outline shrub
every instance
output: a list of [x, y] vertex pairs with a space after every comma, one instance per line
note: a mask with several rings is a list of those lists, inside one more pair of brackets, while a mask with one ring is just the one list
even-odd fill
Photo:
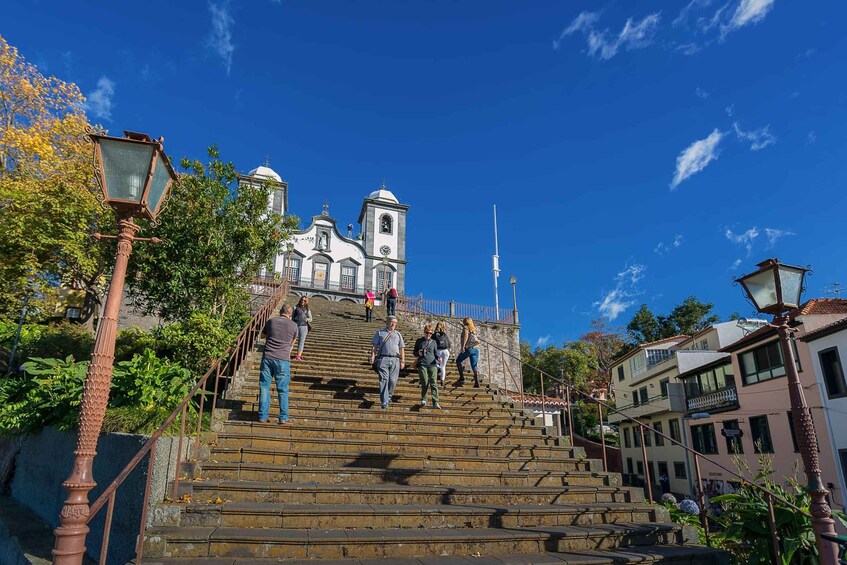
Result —
[[115, 362], [131, 360], [136, 354], [143, 354], [146, 348], [157, 350], [157, 341], [155, 335], [138, 327], [131, 327], [118, 332], [116, 337], [115, 352]]
[[[23, 325], [16, 355], [16, 366], [20, 366], [21, 362], [34, 358], [53, 358], [64, 359], [70, 355], [76, 360], [90, 360], [94, 342], [94, 335], [83, 325], [63, 321], [55, 325], [27, 324]], [[11, 348], [18, 324], [7, 322], [0, 325], [0, 342], [6, 350]]]
[[190, 371], [174, 363], [158, 358], [151, 349], [145, 349], [141, 355], [137, 354], [130, 360], [117, 363], [113, 371], [110, 407], [134, 407], [146, 410], [161, 409], [167, 416], [185, 397], [194, 383]]
[[236, 334], [225, 329], [221, 319], [200, 313], [194, 313], [187, 320], [170, 324], [161, 328], [157, 332], [158, 355], [172, 359], [198, 376], [203, 375], [209, 368], [212, 362], [223, 354], [231, 343]]

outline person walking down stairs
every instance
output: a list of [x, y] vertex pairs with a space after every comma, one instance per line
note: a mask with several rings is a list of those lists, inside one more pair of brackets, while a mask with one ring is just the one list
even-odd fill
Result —
[[459, 374], [458, 383], [461, 387], [464, 383], [464, 377], [463, 362], [469, 358], [474, 377], [474, 388], [480, 388], [478, 368], [479, 351], [477, 347], [479, 342], [473, 320], [469, 316], [463, 320], [463, 329], [461, 335], [461, 353], [457, 356], [456, 361]]
[[299, 301], [292, 316], [293, 321], [297, 324], [298, 334], [298, 342], [297, 353], [295, 359], [301, 361], [307, 335], [311, 327], [311, 323], [313, 319], [309, 305], [308, 297], [303, 296]]
[[370, 357], [370, 364], [376, 363], [379, 380], [380, 401], [382, 409], [386, 409], [392, 400], [399, 376], [399, 371], [405, 367], [405, 343], [401, 334], [397, 329], [397, 317], [389, 316], [386, 321], [386, 327], [377, 331], [372, 338], [372, 349]]
[[386, 293], [386, 298], [387, 316], [394, 316], [396, 313], [396, 306], [398, 294], [396, 289], [389, 284], [388, 289]]
[[280, 316], [268, 320], [261, 333], [266, 339], [260, 367], [259, 384], [260, 389], [258, 415], [259, 421], [265, 423], [269, 421], [270, 398], [270, 388], [271, 380], [275, 379], [280, 410], [278, 420], [280, 424], [288, 423], [288, 403], [290, 376], [290, 353], [297, 336], [297, 326], [291, 319], [293, 309], [291, 305], [285, 303], [280, 311]]
[[444, 322], [440, 321], [435, 325], [435, 331], [432, 338], [436, 341], [437, 349], [437, 366], [439, 370], [441, 386], [444, 386], [446, 377], [446, 369], [449, 358], [450, 350], [451, 346], [449, 338], [445, 330]]
[[431, 325], [427, 324], [424, 329], [424, 336], [418, 339], [415, 343], [413, 351], [416, 358], [415, 362], [418, 368], [419, 378], [421, 389], [421, 407], [427, 407], [427, 394], [428, 388], [431, 392], [432, 404], [435, 409], [441, 409], [438, 399], [437, 376], [438, 378], [437, 355], [437, 346], [436, 342], [433, 338], [433, 329]]
[[375, 296], [372, 290], [368, 289], [365, 294], [365, 321], [369, 322], [373, 321], [373, 312], [374, 306]]

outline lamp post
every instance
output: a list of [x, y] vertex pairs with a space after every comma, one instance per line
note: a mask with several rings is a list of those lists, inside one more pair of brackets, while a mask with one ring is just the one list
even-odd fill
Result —
[[510, 282], [512, 287], [513, 293], [513, 322], [516, 326], [519, 324], [518, 313], [516, 298], [516, 289], [517, 277], [513, 275], [510, 278]]
[[769, 259], [757, 265], [758, 270], [737, 279], [758, 312], [772, 314], [774, 318], [771, 325], [777, 329], [782, 354], [785, 366], [794, 428], [797, 432], [797, 438], [807, 480], [807, 491], [811, 499], [810, 510], [812, 516], [811, 520], [822, 565], [836, 565], [838, 548], [836, 544], [824, 538], [825, 534], [836, 535], [834, 521], [831, 516], [831, 509], [826, 499], [828, 492], [822, 481], [818, 455], [818, 444], [813, 420], [799, 379], [789, 335], [792, 330], [789, 326], [789, 318], [786, 312], [799, 307], [801, 295], [804, 289], [804, 278], [809, 269], [782, 264], [778, 259]]
[[163, 150], [161, 137], [157, 142], [145, 134], [124, 131], [124, 138], [93, 134], [89, 136], [94, 143], [96, 179], [103, 193], [103, 201], [116, 211], [119, 229], [118, 236], [94, 236], [118, 239], [116, 257], [109, 291], [103, 314], [99, 322], [91, 360], [84, 384], [79, 419], [79, 429], [74, 464], [69, 477], [63, 484], [69, 493], [60, 514], [60, 525], [55, 531], [55, 543], [53, 551], [53, 563], [59, 565], [81, 564], [85, 550], [85, 541], [88, 531], [89, 509], [88, 492], [97, 485], [93, 478], [93, 464], [99, 435], [108, 401], [118, 317], [128, 261], [134, 241], [160, 241], [155, 238], [136, 238], [140, 227], [132, 221], [136, 216], [154, 220], [160, 211], [166, 195], [176, 176]]
[[383, 291], [384, 299], [383, 297], [384, 302], [387, 301], [387, 294], [388, 290], [387, 285], [387, 270], [388, 260], [387, 255], [383, 255], [382, 261], [383, 275]]
[[290, 241], [286, 243], [286, 252], [287, 250], [286, 259], [286, 266], [284, 270], [284, 280], [288, 282], [292, 282], [291, 271], [291, 256], [294, 249], [294, 243]]

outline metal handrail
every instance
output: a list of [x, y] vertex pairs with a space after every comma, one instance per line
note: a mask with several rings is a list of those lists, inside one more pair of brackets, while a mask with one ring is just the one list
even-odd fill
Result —
[[416, 296], [400, 295], [398, 299], [397, 310], [415, 313], [423, 313], [446, 318], [464, 318], [469, 317], [478, 321], [510, 324], [515, 325], [514, 311], [506, 308], [496, 308], [492, 306], [459, 303], [452, 301], [424, 298], [423, 295]]
[[[560, 379], [546, 372], [542, 369], [526, 363], [519, 357], [495, 344], [490, 342], [479, 336], [480, 341], [501, 352], [502, 355], [517, 359], [520, 363], [538, 372], [542, 380], [542, 400], [544, 396], [543, 379], [545, 375], [558, 385], [564, 387], [567, 393], [568, 414], [570, 423], [571, 445], [573, 445], [571, 410], [571, 393], [575, 393], [585, 398], [587, 402], [594, 403], [624, 417], [626, 421], [632, 422], [638, 425], [642, 436], [645, 428], [684, 450], [693, 456], [697, 482], [698, 500], [700, 508], [700, 520], [704, 529], [707, 545], [711, 546], [707, 516], [708, 512], [706, 508], [699, 462], [700, 457], [761, 492], [766, 496], [780, 501], [797, 512], [811, 519], [812, 515], [777, 493], [750, 480], [719, 462], [687, 446], [662, 432], [656, 431], [652, 426], [637, 418], [629, 416], [619, 409], [593, 397], [565, 381], [564, 376]], [[649, 468], [644, 443], [642, 440], [642, 453], [648, 489], [648, 500], [651, 504], [654, 502], [649, 481]], [[772, 533], [776, 533], [776, 528], [774, 520], [769, 520], [769, 526]], [[422, 307], [420, 312], [435, 316], [439, 314], [424, 311]], [[775, 555], [779, 553], [778, 547], [774, 546]], [[456, 323], [449, 319], [448, 323]]]
[[[99, 561], [101, 565], [106, 563], [115, 497], [118, 489], [148, 453], [150, 462], [146, 481], [139, 534], [137, 539], [135, 564], [139, 565], [142, 561], [143, 545], [147, 519], [147, 511], [153, 474], [152, 470], [157, 441], [177, 417], [181, 415], [177, 454], [171, 497], [175, 500], [181, 478], [180, 473], [183, 451], [183, 437], [187, 438], [192, 434], [185, 435], [185, 427], [188, 405], [201, 389], [196, 428], [194, 435], [194, 461], [198, 460], [201, 433], [209, 379], [214, 375], [212, 399], [209, 422], [211, 427], [216, 409], [220, 380], [234, 379], [250, 353], [261, 330], [289, 293], [290, 286], [285, 277], [265, 304], [250, 320], [239, 333], [232, 344], [219, 358], [214, 361], [208, 371], [200, 378], [178, 406], [171, 413], [112, 482], [91, 505], [86, 525], [91, 522], [104, 505], [108, 505]], [[186, 462], [190, 456], [186, 449]]]

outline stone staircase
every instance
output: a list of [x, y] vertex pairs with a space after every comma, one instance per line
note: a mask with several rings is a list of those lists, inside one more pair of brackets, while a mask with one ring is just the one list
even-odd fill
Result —
[[[377, 379], [367, 363], [371, 337], [381, 323], [364, 323], [360, 304], [313, 302], [314, 324], [301, 362], [292, 362], [289, 425], [275, 424], [276, 401], [272, 386], [271, 424], [256, 422], [259, 351], [242, 386], [232, 391], [199, 464], [186, 470], [196, 478], [179, 483], [189, 502], [159, 504], [145, 536], [144, 563], [185, 563], [256, 564], [276, 562], [322, 564], [392, 563], [563, 564], [673, 563], [702, 565], [725, 562], [717, 552], [693, 545], [691, 530], [669, 522], [665, 509], [644, 503], [642, 492], [620, 485], [620, 475], [604, 473], [598, 461], [585, 459], [583, 449], [569, 447], [493, 388], [455, 387], [456, 370], [450, 371], [440, 399], [442, 410], [421, 407], [416, 373], [402, 371], [394, 401], [388, 410], [380, 410]], [[403, 325], [399, 327], [407, 343], [407, 360], [420, 329]]]

